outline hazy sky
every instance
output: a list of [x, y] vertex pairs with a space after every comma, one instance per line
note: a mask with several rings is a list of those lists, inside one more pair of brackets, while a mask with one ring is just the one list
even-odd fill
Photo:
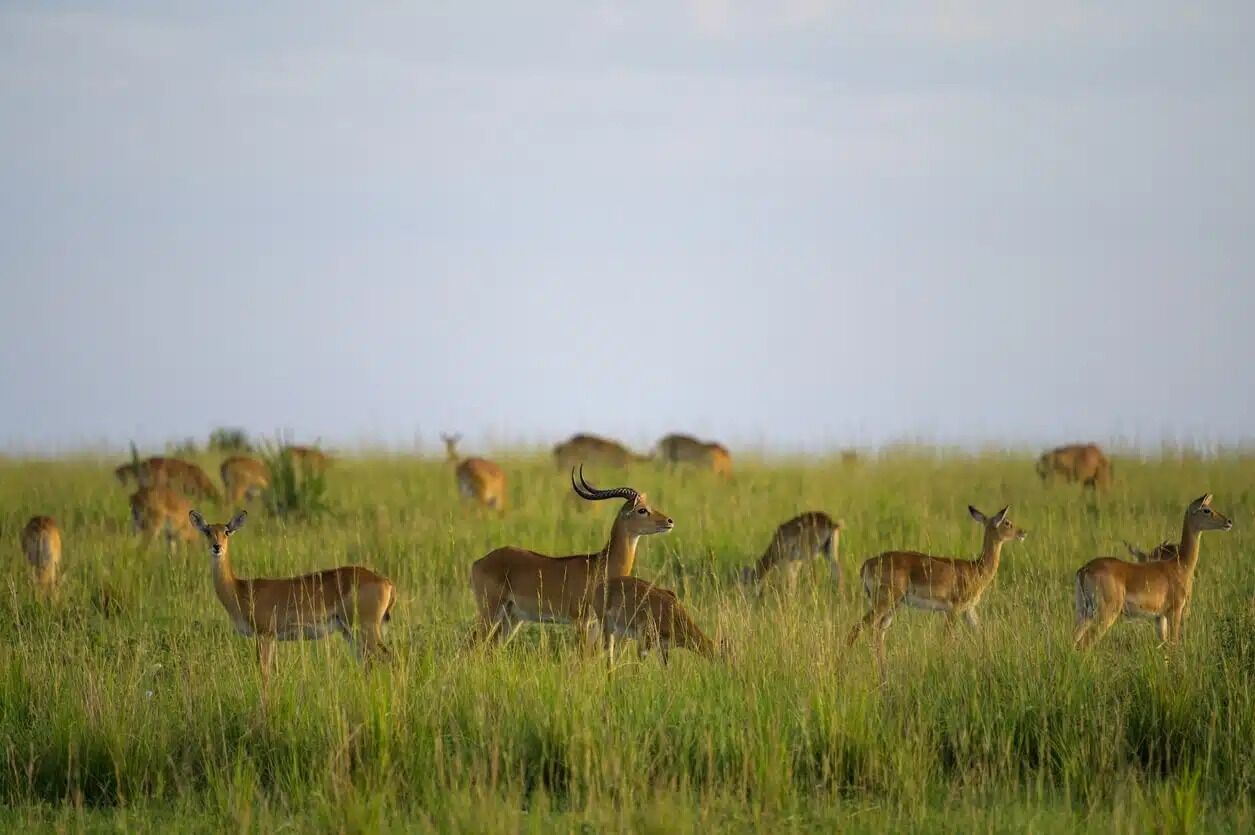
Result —
[[1155, 2], [739, 3], [458, 3], [406, 4], [239, 4], [118, 3], [103, 11], [71, 3], [4, 3], [0, 25], [0, 446], [27, 450], [201, 435], [220, 423], [341, 443], [433, 441], [438, 430], [462, 430], [471, 449], [503, 440], [550, 441], [580, 429], [621, 435], [641, 447], [669, 429], [788, 449], [918, 438], [1016, 443], [1093, 439], [1251, 438], [1255, 392], [1255, 4]]

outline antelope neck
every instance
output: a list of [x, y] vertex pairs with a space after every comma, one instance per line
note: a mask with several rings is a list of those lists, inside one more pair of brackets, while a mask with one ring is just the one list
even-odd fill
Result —
[[1004, 542], [998, 538], [995, 531], [986, 531], [983, 542], [981, 553], [977, 560], [980, 565], [987, 570], [996, 570], [1000, 560], [1000, 552]]
[[634, 564], [639, 534], [629, 534], [624, 530], [620, 520], [616, 518], [609, 540], [602, 553], [606, 562], [607, 576], [613, 577], [620, 576], [630, 576]]
[[1178, 563], [1184, 566], [1187, 570], [1192, 571], [1196, 565], [1199, 553], [1200, 539], [1201, 532], [1191, 527], [1188, 511], [1183, 524], [1182, 534], [1177, 559]]
[[242, 613], [239, 602], [238, 593], [238, 582], [233, 573], [229, 560], [228, 553], [224, 551], [213, 563], [211, 568], [215, 589], [220, 601], [231, 616], [235, 617]]

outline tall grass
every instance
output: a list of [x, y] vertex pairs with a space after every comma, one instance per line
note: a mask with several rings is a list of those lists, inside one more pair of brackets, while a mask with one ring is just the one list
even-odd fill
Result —
[[[0, 462], [0, 541], [11, 543], [11, 565], [0, 608], [0, 824], [119, 830], [321, 829], [343, 831], [746, 831], [753, 830], [1182, 832], [1248, 828], [1255, 822], [1255, 623], [1248, 611], [1255, 570], [1246, 558], [1254, 496], [1243, 460], [1120, 461], [1120, 483], [1105, 497], [1038, 485], [1028, 457], [899, 455], [843, 466], [740, 462], [733, 482], [651, 467], [587, 474], [599, 486], [626, 479], [677, 520], [676, 532], [643, 541], [636, 572], [678, 590], [702, 626], [727, 638], [735, 651], [726, 665], [674, 653], [671, 665], [583, 659], [569, 629], [532, 626], [501, 651], [468, 650], [464, 640], [473, 618], [466, 571], [475, 557], [509, 542], [555, 554], [595, 548], [605, 539], [614, 503], [579, 506], [550, 462], [503, 461], [511, 480], [511, 513], [497, 519], [462, 503], [444, 463], [399, 459], [342, 460], [327, 481], [327, 499], [338, 511], [297, 526], [260, 514], [232, 541], [233, 562], [240, 576], [280, 576], [348, 562], [366, 564], [394, 579], [400, 596], [387, 638], [397, 657], [392, 666], [363, 673], [341, 642], [282, 644], [268, 709], [262, 710], [252, 645], [234, 633], [212, 592], [207, 557], [199, 547], [142, 550], [126, 531], [127, 502], [106, 461]], [[821, 509], [846, 519], [840, 559], [850, 579], [863, 558], [891, 546], [973, 556], [981, 539], [966, 504], [991, 512], [1007, 502], [1029, 539], [1006, 546], [998, 579], [984, 600], [982, 628], [943, 638], [938, 616], [904, 611], [889, 631], [889, 684], [880, 688], [867, 644], [846, 651], [842, 638], [862, 610], [854, 582], [839, 595], [822, 564], [806, 575], [799, 596], [744, 594], [734, 575], [763, 549], [775, 525], [802, 510]], [[1120, 624], [1089, 654], [1070, 649], [1072, 571], [1093, 555], [1118, 553], [1122, 537], [1148, 545], [1178, 532], [1185, 503], [1208, 489], [1236, 530], [1206, 535], [1184, 647], [1160, 650], [1147, 623]], [[39, 606], [16, 548], [19, 527], [35, 512], [54, 514], [62, 523], [67, 573], [58, 605]], [[120, 614], [105, 619], [89, 602], [106, 585], [126, 604]], [[222, 522], [230, 508], [201, 508]]]

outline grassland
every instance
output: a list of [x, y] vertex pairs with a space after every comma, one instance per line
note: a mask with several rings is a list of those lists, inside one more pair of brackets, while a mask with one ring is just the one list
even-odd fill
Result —
[[[232, 631], [212, 592], [207, 558], [200, 544], [175, 553], [140, 548], [129, 534], [125, 493], [111, 478], [112, 461], [0, 462], [0, 539], [9, 555], [0, 618], [0, 827], [149, 831], [746, 831], [753, 830], [1186, 832], [1255, 828], [1255, 662], [1252, 462], [1241, 457], [1118, 462], [1116, 488], [1094, 501], [1074, 488], [1041, 486], [1026, 456], [949, 457], [916, 452], [860, 462], [740, 463], [733, 482], [642, 466], [624, 477], [593, 471], [596, 484], [627, 480], [677, 520], [676, 532], [644, 541], [635, 572], [675, 588], [707, 630], [727, 637], [735, 656], [723, 666], [678, 652], [669, 667], [627, 660], [608, 674], [604, 659], [581, 659], [569, 629], [529, 627], [506, 649], [485, 653], [464, 647], [473, 612], [466, 581], [470, 562], [498, 544], [517, 543], [553, 554], [590, 549], [605, 541], [612, 503], [581, 509], [549, 462], [502, 460], [511, 480], [511, 511], [501, 519], [460, 504], [448, 465], [406, 458], [342, 459], [329, 477], [334, 518], [286, 525], [257, 512], [232, 544], [233, 561], [240, 576], [281, 575], [349, 562], [368, 564], [393, 579], [401, 595], [389, 633], [395, 664], [363, 674], [341, 641], [282, 645], [269, 710], [262, 712], [252, 644]], [[881, 689], [866, 642], [847, 652], [842, 637], [862, 611], [854, 582], [838, 595], [820, 563], [804, 574], [799, 597], [748, 597], [734, 582], [735, 570], [758, 555], [776, 524], [801, 510], [822, 509], [846, 520], [840, 559], [850, 578], [863, 558], [892, 546], [974, 556], [981, 532], [965, 511], [969, 502], [989, 512], [1008, 502], [1029, 539], [1006, 546], [998, 579], [983, 603], [983, 627], [945, 639], [936, 614], [904, 612], [889, 633], [890, 681]], [[1236, 530], [1206, 535], [1183, 649], [1158, 650], [1148, 623], [1122, 623], [1090, 654], [1070, 649], [1072, 571], [1092, 555], [1120, 553], [1122, 537], [1147, 545], [1178, 534], [1185, 502], [1210, 489]], [[34, 512], [54, 514], [63, 528], [67, 571], [58, 604], [35, 601], [17, 544], [20, 527]], [[123, 610], [106, 618], [98, 600], [105, 589]], [[207, 506], [208, 517], [225, 520], [228, 508]]]

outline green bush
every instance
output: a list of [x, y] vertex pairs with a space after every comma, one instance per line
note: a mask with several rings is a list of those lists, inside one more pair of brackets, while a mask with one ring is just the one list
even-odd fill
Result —
[[295, 459], [288, 445], [280, 443], [272, 447], [268, 444], [263, 446], [262, 457], [269, 471], [269, 486], [263, 491], [262, 498], [264, 505], [274, 516], [293, 519], [310, 520], [327, 514], [332, 510], [327, 498], [327, 486], [325, 472], [320, 469], [303, 466]]
[[217, 427], [210, 434], [207, 448], [211, 451], [221, 453], [244, 453], [251, 452], [253, 448], [246, 431], [238, 427]]

